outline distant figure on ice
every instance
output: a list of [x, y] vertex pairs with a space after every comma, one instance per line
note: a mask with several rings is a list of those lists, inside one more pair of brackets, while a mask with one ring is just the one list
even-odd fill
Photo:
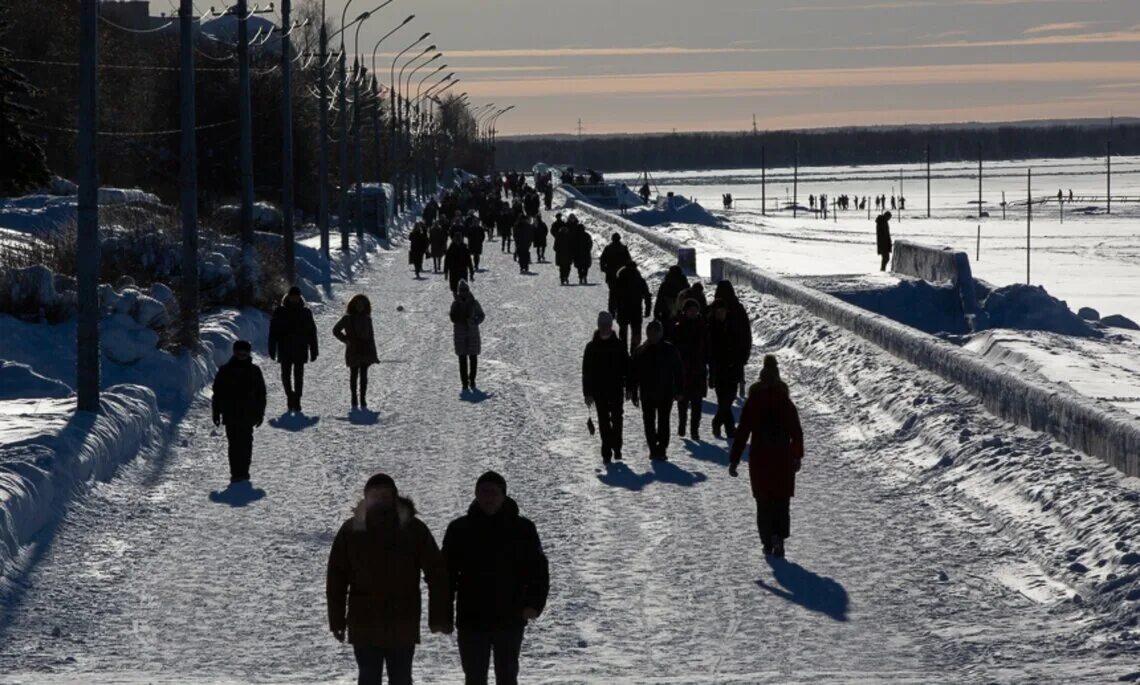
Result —
[[905, 197], [900, 195], [898, 199], [899, 205], [899, 210], [901, 211], [905, 210], [906, 206], [906, 201]]
[[893, 248], [893, 243], [891, 237], [889, 223], [892, 217], [892, 213], [888, 211], [876, 218], [876, 230], [877, 252], [881, 257], [881, 271], [885, 271], [890, 261]]
[[333, 334], [336, 339], [345, 344], [345, 362], [350, 371], [351, 406], [354, 411], [360, 408], [367, 409], [368, 367], [379, 362], [375, 341], [372, 321], [370, 300], [364, 294], [357, 294], [349, 301], [346, 313], [333, 328]]
[[455, 352], [458, 357], [463, 392], [476, 389], [477, 360], [481, 350], [480, 325], [485, 321], [485, 314], [480, 304], [471, 291], [467, 281], [460, 281], [448, 315], [453, 325], [453, 336]]
[[613, 332], [613, 319], [608, 311], [598, 313], [597, 328], [592, 339], [586, 346], [582, 363], [582, 382], [585, 404], [589, 407], [596, 407], [598, 418], [598, 427], [602, 443], [601, 452], [604, 464], [609, 464], [611, 459], [622, 460], [624, 402], [629, 383], [630, 363], [624, 342]]
[[451, 634], [453, 627], [449, 612], [448, 578], [443, 556], [427, 526], [417, 517], [414, 502], [399, 495], [395, 482], [385, 474], [376, 474], [366, 482], [363, 499], [354, 507], [352, 517], [342, 524], [335, 537], [327, 564], [326, 593], [329, 627], [336, 640], [352, 644], [359, 671], [359, 684], [379, 684], [386, 669], [389, 685], [411, 685], [415, 649], [420, 640], [421, 602], [420, 577], [424, 577], [428, 587], [428, 624], [432, 633]]
[[280, 363], [282, 383], [287, 397], [287, 404], [289, 412], [300, 412], [304, 381], [304, 369], [306, 362], [316, 361], [318, 354], [317, 332], [312, 312], [305, 304], [299, 287], [293, 286], [274, 312], [270, 324], [268, 340], [268, 352], [270, 359]]
[[733, 204], [733, 197], [731, 193], [725, 193], [722, 197], [723, 207], [727, 210], [732, 208]]
[[579, 222], [575, 215], [571, 214], [568, 220], [568, 230], [572, 238], [573, 263], [577, 271], [580, 285], [587, 285], [589, 271], [592, 265], [593, 257], [593, 240], [591, 235]]
[[420, 279], [423, 268], [423, 261], [429, 247], [429, 241], [423, 222], [417, 222], [408, 237], [409, 245], [409, 262], [413, 267], [416, 279]]
[[1068, 191], [1068, 202], [1071, 203], [1074, 201], [1074, 196], [1073, 192], [1070, 188]]
[[696, 442], [700, 442], [699, 430], [704, 398], [707, 394], [707, 329], [705, 320], [701, 315], [700, 306], [696, 300], [690, 299], [684, 303], [681, 315], [674, 329], [673, 342], [681, 356], [683, 371], [683, 380], [678, 401], [678, 436], [685, 437], [687, 423], [690, 438]]
[[675, 347], [663, 339], [663, 329], [660, 321], [654, 320], [646, 326], [646, 341], [632, 355], [631, 364], [630, 399], [635, 407], [641, 407], [645, 433], [651, 461], [666, 460], [670, 436], [670, 420], [674, 401], [682, 398], [683, 372], [681, 359]]
[[897, 210], [897, 203], [896, 198], [893, 194], [890, 198], [890, 205], [892, 210]]
[[795, 474], [799, 471], [804, 453], [802, 429], [796, 408], [790, 398], [787, 385], [781, 381], [776, 359], [769, 354], [764, 360], [759, 382], [752, 386], [741, 415], [741, 420], [730, 454], [730, 475], [735, 477], [745, 446], [750, 445], [749, 467], [752, 493], [757, 503], [757, 522], [764, 554], [784, 558], [784, 542], [790, 535], [790, 499], [794, 496]]
[[459, 283], [465, 280], [474, 281], [474, 266], [470, 251], [465, 243], [461, 232], [457, 231], [452, 235], [452, 241], [445, 254], [443, 270], [444, 274], [448, 279], [450, 288], [453, 294], [457, 291]]
[[507, 483], [501, 475], [489, 470], [476, 480], [475, 497], [466, 514], [450, 523], [444, 536], [443, 549], [450, 581], [450, 597], [454, 603], [460, 657], [466, 683], [487, 683], [493, 653], [495, 681], [498, 685], [516, 685], [519, 681], [519, 658], [527, 624], [540, 616], [545, 607], [549, 590], [549, 565], [534, 523], [519, 514], [519, 505], [507, 495]]
[[643, 204], [648, 204], [651, 196], [651, 190], [648, 182], [646, 182], [640, 187], [639, 194], [642, 200]]
[[619, 327], [619, 335], [624, 348], [629, 352], [636, 350], [641, 345], [643, 320], [650, 318], [652, 310], [652, 297], [647, 283], [640, 273], [635, 263], [630, 259], [618, 272], [613, 288], [616, 316]]
[[218, 371], [213, 384], [212, 415], [214, 426], [224, 425], [228, 444], [228, 458], [232, 483], [250, 480], [249, 470], [251, 463], [253, 443], [253, 430], [262, 424], [266, 407], [266, 387], [261, 369], [252, 361], [250, 342], [238, 339], [232, 346], [233, 356]]
[[612, 315], [616, 315], [616, 299], [615, 282], [618, 271], [624, 266], [631, 261], [631, 256], [627, 247], [622, 243], [620, 234], [614, 233], [609, 244], [603, 249], [599, 259], [599, 265], [605, 276], [605, 281], [609, 289], [607, 309]]

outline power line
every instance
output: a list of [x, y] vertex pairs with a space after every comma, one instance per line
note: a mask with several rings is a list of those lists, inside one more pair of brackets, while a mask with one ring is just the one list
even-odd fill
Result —
[[115, 28], [129, 33], [138, 34], [145, 34], [156, 33], [167, 29], [174, 25], [173, 20], [161, 26], [150, 29], [134, 29], [116, 23], [100, 14], [99, 19], [105, 23]]
[[[147, 131], [98, 131], [95, 135], [106, 137], [149, 137], [181, 134], [183, 129], [168, 129], [170, 130]], [[78, 129], [65, 127], [59, 127], [40, 124], [33, 122], [21, 122], [20, 126], [24, 126], [65, 133], [78, 134]], [[194, 127], [196, 131], [219, 128], [237, 123], [237, 119]]]

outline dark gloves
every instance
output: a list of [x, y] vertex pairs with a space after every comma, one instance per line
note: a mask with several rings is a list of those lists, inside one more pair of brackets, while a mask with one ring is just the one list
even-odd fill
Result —
[[318, 358], [318, 354], [315, 352], [311, 354], [310, 359], [311, 362], [315, 362]]

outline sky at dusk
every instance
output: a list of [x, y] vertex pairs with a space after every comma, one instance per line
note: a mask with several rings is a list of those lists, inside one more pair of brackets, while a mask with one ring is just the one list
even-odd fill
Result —
[[[500, 135], [575, 132], [579, 117], [586, 133], [749, 129], [755, 115], [760, 129], [856, 125], [936, 123], [1140, 115], [1140, 0], [395, 0], [367, 22], [360, 33], [360, 52], [370, 56], [375, 42], [411, 13], [418, 16], [379, 47], [390, 65], [392, 55], [427, 30], [445, 56], [441, 60], [463, 80], [454, 90], [468, 92], [474, 103], [514, 104], [518, 108], [500, 120]], [[351, 0], [348, 18], [375, 7], [381, 0]], [[338, 21], [345, 2], [329, 0], [328, 15]]]

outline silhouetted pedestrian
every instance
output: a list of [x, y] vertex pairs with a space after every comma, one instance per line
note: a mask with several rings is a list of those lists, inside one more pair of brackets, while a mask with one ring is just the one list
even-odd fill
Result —
[[228, 458], [232, 483], [249, 480], [252, 455], [254, 429], [262, 424], [266, 407], [266, 388], [262, 372], [252, 359], [252, 346], [247, 340], [234, 341], [232, 358], [218, 370], [212, 389], [212, 418], [215, 426], [224, 425], [228, 444]]

